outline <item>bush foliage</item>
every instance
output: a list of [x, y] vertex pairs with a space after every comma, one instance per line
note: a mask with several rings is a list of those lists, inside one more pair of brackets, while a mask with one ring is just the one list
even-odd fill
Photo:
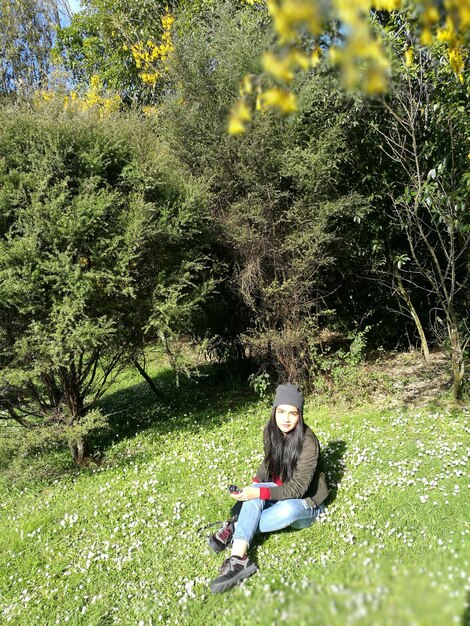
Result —
[[196, 308], [211, 284], [201, 278], [195, 286], [194, 277], [205, 273], [204, 245], [199, 232], [204, 219], [198, 193], [176, 177], [167, 181], [152, 141], [152, 125], [123, 118], [100, 120], [91, 115], [76, 116], [60, 115], [54, 119], [50, 111], [35, 113], [2, 111], [0, 135], [2, 237], [0, 241], [1, 315], [2, 413], [29, 427], [58, 422], [67, 431], [76, 461], [83, 461], [86, 451], [78, 448], [84, 429], [78, 428], [122, 366], [142, 349], [145, 339], [187, 324], [189, 302]]

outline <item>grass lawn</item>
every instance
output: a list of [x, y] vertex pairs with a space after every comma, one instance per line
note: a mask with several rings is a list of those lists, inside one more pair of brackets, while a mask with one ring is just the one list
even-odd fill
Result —
[[231, 505], [227, 484], [247, 485], [262, 457], [262, 428], [269, 415], [269, 405], [256, 400], [245, 388], [238, 389], [206, 380], [198, 383], [184, 382], [178, 390], [172, 390], [167, 372], [152, 372], [171, 402], [159, 404], [132, 372], [127, 372], [104, 399], [103, 408], [113, 414], [108, 438], [96, 443], [107, 448], [103, 465], [50, 480], [35, 477], [35, 459], [31, 461], [29, 479], [14, 484], [4, 478], [0, 480], [0, 624], [140, 625], [173, 624], [293, 625], [440, 626], [470, 624], [469, 600], [470, 518], [468, 461], [470, 453], [469, 409], [445, 410], [431, 406], [419, 409], [324, 406], [307, 402], [306, 421], [320, 438], [332, 492], [324, 518], [303, 531], [288, 530], [258, 538], [251, 555], [261, 570], [240, 586], [224, 594], [212, 596], [207, 587], [225, 556], [211, 553], [205, 540], [213, 529], [200, 530], [205, 524], [226, 518]]

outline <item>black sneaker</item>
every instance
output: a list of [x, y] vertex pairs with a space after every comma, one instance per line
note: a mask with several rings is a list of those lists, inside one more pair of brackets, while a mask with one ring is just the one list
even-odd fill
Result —
[[231, 556], [222, 563], [219, 576], [210, 583], [211, 592], [214, 594], [226, 591], [241, 581], [255, 573], [258, 569], [256, 565], [245, 555], [245, 557]]
[[235, 528], [235, 523], [238, 517], [234, 517], [224, 523], [221, 529], [209, 537], [208, 543], [212, 550], [216, 552], [220, 552], [224, 550], [231, 542], [232, 538]]

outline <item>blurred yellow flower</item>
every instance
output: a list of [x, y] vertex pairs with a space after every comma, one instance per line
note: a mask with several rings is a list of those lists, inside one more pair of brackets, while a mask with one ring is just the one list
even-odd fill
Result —
[[228, 133], [232, 135], [243, 134], [246, 128], [246, 123], [252, 119], [251, 111], [248, 105], [244, 99], [240, 99], [233, 106], [229, 116]]
[[285, 115], [297, 110], [297, 103], [296, 96], [292, 93], [286, 90], [281, 89], [277, 87], [273, 87], [260, 94], [260, 102], [262, 108], [277, 108]]
[[449, 51], [449, 57], [450, 65], [460, 81], [463, 83], [463, 78], [464, 60], [462, 50], [459, 48], [454, 48]]
[[433, 42], [433, 37], [430, 29], [431, 28], [425, 27], [422, 31], [420, 39], [421, 44], [427, 46], [427, 45], [431, 45]]
[[371, 2], [371, 8], [375, 8], [376, 10], [380, 10], [389, 12], [400, 9], [403, 3], [402, 0], [376, 0]]
[[434, 6], [428, 3], [424, 10], [422, 18], [424, 23], [429, 25], [434, 24], [438, 22], [440, 18], [439, 12], [436, 6]]
[[228, 133], [231, 135], [237, 135], [244, 134], [244, 133], [246, 129], [246, 125], [240, 120], [230, 116], [229, 120], [228, 129]]
[[370, 68], [366, 73], [364, 83], [364, 87], [367, 94], [372, 95], [378, 95], [387, 92], [387, 82], [384, 75], [382, 71], [377, 68]]
[[406, 49], [405, 54], [405, 64], [408, 68], [409, 67], [412, 65], [414, 56], [414, 51], [412, 47], [410, 47]]
[[439, 42], [448, 43], [452, 42], [455, 38], [455, 30], [454, 32], [453, 24], [451, 20], [447, 20], [446, 25], [443, 27], [437, 30], [436, 37]]
[[308, 69], [310, 65], [310, 61], [307, 55], [300, 50], [295, 48], [282, 58], [277, 57], [270, 52], [265, 52], [263, 56], [263, 67], [265, 72], [277, 79], [288, 83], [291, 82], [294, 76], [294, 71], [299, 68], [304, 70]]
[[253, 76], [251, 75], [246, 75], [243, 79], [239, 90], [240, 94], [240, 96], [244, 96], [252, 93], [253, 87], [253, 82], [252, 84]]
[[311, 64], [314, 68], [318, 66], [320, 62], [321, 56], [321, 51], [320, 46], [316, 45], [313, 50], [311, 54]]
[[304, 52], [297, 48], [290, 51], [287, 57], [293, 67], [301, 69], [306, 70], [310, 67], [310, 61], [308, 57]]
[[249, 107], [246, 102], [247, 101], [241, 100], [238, 103], [237, 110], [237, 114], [239, 118], [243, 121], [251, 121], [252, 117], [252, 115]]
[[279, 36], [282, 43], [291, 42], [298, 40], [297, 28], [302, 25], [306, 25], [311, 33], [318, 34], [322, 31], [322, 21], [319, 3], [311, 0], [267, 0], [267, 4], [268, 10], [273, 19], [275, 29]]
[[[406, 9], [413, 20], [417, 20], [420, 43], [425, 46], [432, 45], [435, 39], [448, 45], [449, 63], [458, 78], [462, 83], [465, 60], [464, 34], [470, 26], [470, 0], [265, 0], [272, 19], [278, 42], [283, 48], [283, 54], [267, 52], [263, 55], [263, 71], [276, 79], [288, 84], [292, 81], [296, 70], [306, 70], [319, 64], [322, 55], [316, 37], [325, 32], [325, 26], [333, 20], [339, 21], [343, 27], [342, 34], [343, 40], [340, 46], [328, 48], [329, 61], [340, 68], [346, 89], [360, 89], [369, 94], [377, 94], [386, 92], [391, 63], [390, 58], [375, 30], [370, 18], [372, 10], [392, 12]], [[276, 87], [259, 94], [256, 99], [256, 110], [265, 110], [272, 107], [278, 108], [284, 113], [296, 110], [296, 98], [288, 91]], [[297, 47], [300, 40], [306, 35], [315, 37], [315, 42], [309, 56]], [[410, 45], [404, 52], [404, 64], [410, 68], [414, 60], [414, 48]], [[239, 92], [243, 96], [252, 93], [254, 81], [246, 82], [245, 78]], [[238, 117], [234, 117], [234, 133], [243, 132], [246, 123]], [[241, 0], [248, 4], [254, 4], [255, 0]], [[261, 88], [258, 79], [257, 88]]]
[[330, 61], [334, 64], [338, 64], [343, 58], [343, 53], [340, 49], [335, 46], [333, 46], [329, 48], [328, 54]]

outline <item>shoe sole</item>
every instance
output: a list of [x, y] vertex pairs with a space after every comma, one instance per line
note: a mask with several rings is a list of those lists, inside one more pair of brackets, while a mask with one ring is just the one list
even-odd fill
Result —
[[213, 581], [210, 585], [211, 592], [214, 594], [223, 592], [229, 589], [237, 584], [243, 580], [249, 577], [258, 571], [258, 567], [253, 563], [252, 563], [230, 579], [226, 581], [219, 582]]

